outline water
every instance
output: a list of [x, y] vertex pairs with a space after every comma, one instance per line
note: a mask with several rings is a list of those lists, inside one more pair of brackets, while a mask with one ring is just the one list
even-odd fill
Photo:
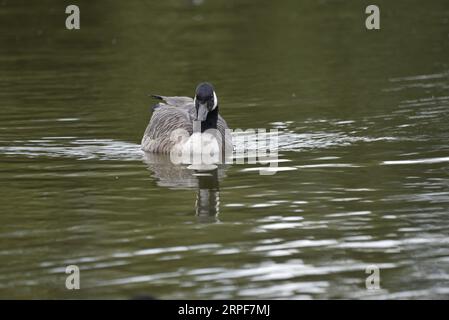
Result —
[[[128, 298], [145, 293], [159, 298], [447, 298], [449, 294], [449, 59], [449, 7], [446, 0], [381, 2], [381, 31], [369, 32], [364, 28], [364, 8], [369, 4], [338, 1], [287, 1], [282, 4], [271, 1], [194, 1], [173, 0], [161, 2], [81, 1], [81, 31], [64, 30], [65, 4], [54, 1], [28, 2], [3, 0], [0, 4], [0, 180], [0, 298]], [[192, 170], [174, 166], [162, 157], [143, 155], [138, 146], [150, 116], [151, 101], [146, 94], [191, 95], [198, 81], [209, 80], [216, 86], [222, 114], [232, 128], [279, 129], [279, 169], [272, 175], [259, 175], [260, 164], [231, 164], [209, 174], [192, 175]], [[81, 291], [65, 290], [65, 268], [72, 263], [81, 268]], [[380, 290], [365, 289], [366, 267], [374, 264], [380, 268]]]

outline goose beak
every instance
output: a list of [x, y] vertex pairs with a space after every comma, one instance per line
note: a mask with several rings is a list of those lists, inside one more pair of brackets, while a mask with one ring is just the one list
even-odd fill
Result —
[[205, 121], [207, 117], [208, 111], [207, 104], [201, 104], [201, 102], [198, 106], [197, 111], [197, 116], [196, 120], [201, 121]]

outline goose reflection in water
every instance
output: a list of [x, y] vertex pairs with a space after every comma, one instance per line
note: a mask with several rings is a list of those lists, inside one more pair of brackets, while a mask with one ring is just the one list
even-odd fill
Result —
[[220, 208], [220, 198], [219, 183], [225, 176], [226, 165], [219, 165], [212, 169], [208, 166], [207, 171], [203, 171], [201, 167], [194, 168], [184, 165], [177, 165], [172, 163], [169, 155], [149, 153], [145, 153], [144, 159], [150, 171], [152, 172], [158, 186], [176, 189], [197, 189], [195, 204], [195, 212], [200, 222], [218, 222], [218, 216]]

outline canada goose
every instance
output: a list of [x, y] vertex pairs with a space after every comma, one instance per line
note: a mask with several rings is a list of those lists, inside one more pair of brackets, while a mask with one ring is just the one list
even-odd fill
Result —
[[181, 144], [185, 145], [188, 141], [185, 140], [181, 141], [172, 138], [172, 134], [175, 130], [180, 129], [187, 133], [190, 138], [194, 132], [194, 122], [201, 125], [200, 129], [202, 133], [210, 129], [216, 129], [221, 133], [221, 137], [217, 137], [220, 141], [223, 152], [227, 148], [232, 148], [232, 141], [229, 135], [225, 135], [225, 130], [229, 129], [226, 122], [218, 113], [219, 106], [216, 94], [212, 85], [208, 83], [202, 83], [197, 86], [194, 99], [187, 97], [172, 97], [153, 95], [153, 97], [163, 101], [156, 104], [153, 108], [153, 114], [142, 138], [141, 147], [143, 151], [155, 153], [163, 153], [168, 154]]

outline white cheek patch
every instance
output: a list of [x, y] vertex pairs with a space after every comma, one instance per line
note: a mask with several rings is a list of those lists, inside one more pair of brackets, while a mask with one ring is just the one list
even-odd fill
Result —
[[215, 91], [213, 93], [213, 100], [214, 102], [212, 110], [213, 110], [217, 107], [218, 101]]
[[196, 95], [193, 100], [194, 105], [196, 105]]

